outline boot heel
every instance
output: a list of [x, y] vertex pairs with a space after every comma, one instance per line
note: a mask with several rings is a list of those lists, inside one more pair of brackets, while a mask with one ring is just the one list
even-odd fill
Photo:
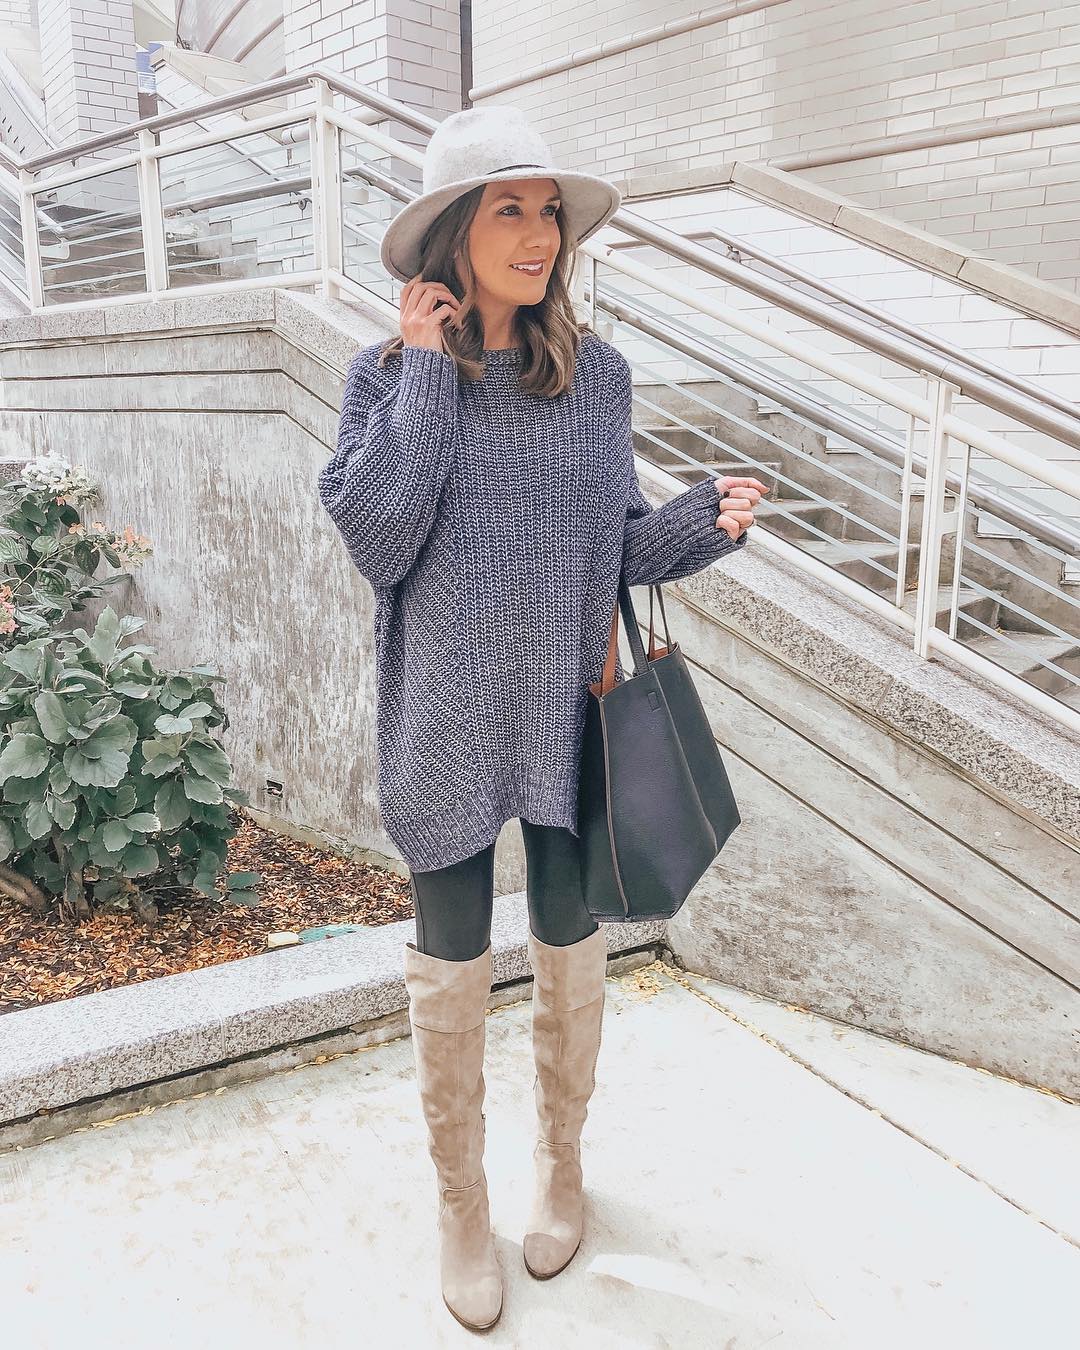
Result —
[[452, 1315], [463, 1325], [473, 1330], [484, 1331], [495, 1325], [502, 1313], [503, 1295], [501, 1275], [491, 1231], [486, 1183], [483, 1179], [469, 1187], [445, 1189], [441, 1192], [438, 1222], [440, 1241], [443, 1300]]

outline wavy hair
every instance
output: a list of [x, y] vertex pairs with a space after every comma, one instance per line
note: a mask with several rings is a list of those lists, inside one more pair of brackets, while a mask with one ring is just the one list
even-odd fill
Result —
[[[424, 281], [438, 282], [447, 287], [459, 301], [458, 314], [447, 319], [442, 328], [444, 349], [455, 361], [459, 378], [475, 382], [483, 378], [483, 324], [475, 300], [475, 279], [468, 253], [468, 232], [483, 196], [485, 184], [479, 184], [446, 207], [430, 226], [421, 243], [421, 276]], [[576, 317], [568, 285], [576, 255], [576, 241], [564, 228], [561, 204], [555, 217], [559, 223], [561, 241], [543, 299], [532, 305], [520, 305], [515, 315], [515, 325], [525, 352], [519, 375], [521, 387], [536, 395], [554, 396], [566, 391], [573, 381], [579, 336], [593, 329]], [[399, 356], [405, 343], [400, 335], [389, 340], [379, 352], [378, 365], [383, 366], [392, 356]], [[460, 255], [464, 286], [454, 266], [455, 253]]]

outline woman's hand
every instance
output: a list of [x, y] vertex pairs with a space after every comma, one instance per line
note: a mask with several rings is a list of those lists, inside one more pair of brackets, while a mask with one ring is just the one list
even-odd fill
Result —
[[769, 487], [754, 477], [720, 476], [715, 480], [721, 509], [716, 521], [717, 528], [726, 529], [733, 542], [746, 529], [755, 523], [753, 509], [760, 499], [770, 491]]
[[428, 348], [446, 354], [446, 349], [443, 337], [443, 323], [458, 312], [460, 302], [450, 289], [441, 283], [421, 281], [422, 274], [416, 274], [402, 289], [400, 299], [400, 326], [403, 343], [408, 346]]

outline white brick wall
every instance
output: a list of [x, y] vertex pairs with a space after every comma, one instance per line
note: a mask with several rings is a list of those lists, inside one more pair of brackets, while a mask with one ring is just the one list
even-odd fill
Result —
[[422, 5], [415, 0], [361, 0], [361, 4], [350, 0], [285, 0], [285, 63], [290, 72], [320, 65], [344, 74], [439, 120], [461, 107], [460, 56], [458, 5], [452, 0], [436, 0]]
[[[285, 0], [284, 55], [286, 70], [293, 72], [318, 66], [338, 71], [377, 92], [402, 102], [438, 121], [462, 107], [458, 5], [452, 0], [434, 0], [429, 4], [411, 0]], [[343, 239], [347, 270], [383, 294], [390, 282], [377, 259], [377, 244], [371, 241], [370, 222], [387, 220], [397, 206], [388, 197], [351, 179], [343, 187]], [[419, 187], [419, 171], [408, 163], [389, 159], [348, 133], [342, 136], [342, 156], [346, 171], [362, 163]], [[379, 129], [397, 140], [421, 146], [425, 139], [404, 125], [389, 119]]]
[[[916, 131], [940, 131], [971, 120], [1080, 104], [1080, 4], [1073, 0], [914, 0], [898, 9], [875, 0], [791, 1], [648, 44], [493, 96], [492, 101], [522, 106], [569, 167], [594, 168], [610, 176], [685, 168], [703, 161], [768, 160]], [[806, 177], [869, 206], [1059, 284], [1080, 287], [1080, 124], [803, 169]], [[540, 7], [520, 0], [476, 0], [473, 12], [475, 85], [484, 85], [585, 48], [693, 14], [702, 7], [687, 0], [559, 0]]]
[[139, 119], [132, 0], [39, 0], [39, 23], [43, 86], [49, 132], [60, 144], [116, 129]]
[[30, 25], [32, 21], [30, 0], [0, 0], [0, 26], [7, 25]]

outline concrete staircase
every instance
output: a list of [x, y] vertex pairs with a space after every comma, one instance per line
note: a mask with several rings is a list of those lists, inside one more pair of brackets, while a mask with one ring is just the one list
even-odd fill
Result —
[[[757, 509], [758, 523], [878, 594], [895, 600], [899, 558], [900, 469], [838, 440], [833, 432], [818, 431], [778, 407], [719, 382], [697, 382], [691, 388], [717, 410], [665, 386], [634, 386], [642, 404], [635, 410], [635, 450], [689, 485], [706, 475], [680, 456], [686, 456], [724, 474], [753, 475], [776, 484], [775, 493]], [[1004, 602], [1012, 600], [1065, 632], [1075, 627], [1075, 612], [1069, 602], [1037, 587], [1040, 580], [1053, 589], [1061, 585], [1060, 563], [1020, 539], [977, 536], [979, 545], [1002, 560], [1000, 566], [967, 552], [963, 577], [1001, 595], [1000, 601], [967, 583], [959, 589], [956, 637], [974, 650], [1073, 707], [1080, 707], [1080, 689], [1067, 676], [1080, 677], [1080, 642], [1023, 627], [1024, 618]], [[911, 501], [906, 554], [904, 609], [914, 616], [923, 511], [921, 484], [917, 483]], [[939, 590], [938, 626], [946, 628], [952, 586], [944, 583]], [[943, 544], [941, 578], [951, 579], [954, 557], [952, 539]], [[1015, 576], [1008, 565], [1021, 566], [1036, 582]], [[968, 519], [965, 535], [972, 538], [973, 522]]]

